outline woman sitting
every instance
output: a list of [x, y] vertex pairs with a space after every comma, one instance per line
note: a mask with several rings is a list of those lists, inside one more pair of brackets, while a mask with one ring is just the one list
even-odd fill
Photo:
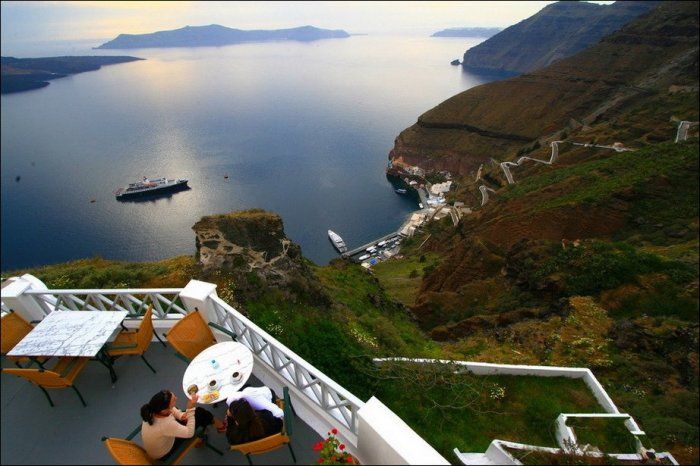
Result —
[[244, 398], [240, 398], [232, 401], [227, 412], [227, 428], [226, 433], [228, 441], [231, 445], [246, 443], [261, 439], [282, 431], [283, 424], [282, 419], [275, 417], [269, 410], [254, 410], [249, 402]]
[[146, 452], [152, 459], [164, 459], [169, 455], [184, 441], [193, 437], [196, 428], [214, 423], [217, 429], [223, 428], [223, 423], [215, 418], [210, 412], [200, 407], [195, 408], [199, 396], [195, 393], [188, 402], [185, 412], [180, 411], [176, 406], [177, 397], [170, 390], [162, 390], [152, 397], [150, 401], [141, 407], [141, 416], [143, 420], [141, 434]]
[[254, 387], [246, 384], [243, 389], [234, 393], [227, 398], [226, 404], [230, 406], [232, 402], [241, 399], [245, 399], [254, 410], [268, 410], [275, 418], [283, 418], [284, 414], [282, 409], [275, 404], [276, 394], [267, 386]]

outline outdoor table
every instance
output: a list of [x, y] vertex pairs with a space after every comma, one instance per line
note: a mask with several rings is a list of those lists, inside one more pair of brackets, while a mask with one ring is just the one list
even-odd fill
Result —
[[[198, 386], [199, 403], [210, 404], [218, 402], [239, 390], [247, 381], [253, 371], [253, 354], [246, 346], [237, 342], [222, 342], [206, 348], [191, 361], [185, 372], [182, 385], [184, 393], [191, 399], [188, 389], [193, 383]], [[216, 381], [214, 390], [209, 389], [209, 384], [212, 380]], [[218, 367], [214, 367], [213, 360]], [[232, 376], [237, 373], [235, 378]]]
[[13, 356], [21, 356], [33, 358], [40, 357], [84, 357], [95, 358], [108, 368], [112, 382], [116, 381], [117, 377], [112, 366], [112, 362], [104, 350], [104, 346], [119, 327], [128, 313], [124, 311], [68, 311], [54, 310], [39, 323], [6, 355]]

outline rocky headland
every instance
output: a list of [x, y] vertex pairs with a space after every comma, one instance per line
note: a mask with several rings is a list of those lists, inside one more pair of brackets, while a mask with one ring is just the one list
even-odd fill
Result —
[[144, 59], [130, 56], [64, 56], [60, 57], [28, 58], [0, 57], [1, 73], [0, 87], [3, 94], [24, 91], [41, 88], [49, 85], [49, 80], [57, 79], [72, 74], [98, 70], [104, 65], [123, 63]]

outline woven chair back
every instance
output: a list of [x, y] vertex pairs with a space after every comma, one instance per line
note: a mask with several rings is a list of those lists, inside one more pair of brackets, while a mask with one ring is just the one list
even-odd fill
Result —
[[10, 312], [1, 318], [0, 335], [0, 345], [2, 354], [6, 354], [8, 352], [14, 347], [33, 329], [32, 325], [21, 317], [15, 312]]
[[170, 331], [166, 334], [166, 338], [171, 345], [182, 355], [191, 360], [205, 349], [216, 343], [214, 336], [210, 328], [202, 317], [199, 311], [192, 311], [175, 324]]
[[63, 388], [72, 386], [73, 381], [82, 370], [89, 360], [88, 358], [69, 358], [60, 358], [57, 364], [50, 370], [34, 369], [12, 368], [4, 368], [2, 372], [22, 377], [36, 384], [46, 388]]
[[63, 378], [57, 373], [49, 370], [43, 371], [36, 369], [5, 368], [2, 372], [22, 377], [36, 384], [46, 388], [63, 388], [72, 385], [69, 381]]
[[107, 438], [104, 442], [110, 454], [117, 463], [121, 465], [151, 465], [156, 463], [149, 457], [144, 449], [135, 443], [127, 440], [115, 438]]
[[[283, 420], [283, 426], [281, 432], [258, 440], [242, 444], [233, 445], [229, 446], [232, 451], [238, 451], [247, 455], [263, 454], [277, 449], [291, 442], [291, 438], [287, 433], [287, 424], [292, 421], [290, 420], [285, 412], [285, 417]], [[279, 399], [274, 402], [284, 411], [285, 411], [285, 402], [283, 399]], [[284, 392], [285, 398], [288, 398], [288, 391], [287, 387], [284, 387]], [[286, 406], [291, 407], [288, 403]]]
[[140, 324], [137, 336], [137, 349], [140, 354], [144, 353], [150, 344], [152, 340], [153, 330], [154, 329], [152, 319], [152, 306], [149, 306], [143, 317], [141, 324]]

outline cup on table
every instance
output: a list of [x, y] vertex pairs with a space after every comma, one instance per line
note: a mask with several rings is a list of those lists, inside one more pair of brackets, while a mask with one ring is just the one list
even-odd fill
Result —
[[209, 391], [214, 391], [218, 388], [218, 384], [217, 380], [213, 379], [207, 384]]

